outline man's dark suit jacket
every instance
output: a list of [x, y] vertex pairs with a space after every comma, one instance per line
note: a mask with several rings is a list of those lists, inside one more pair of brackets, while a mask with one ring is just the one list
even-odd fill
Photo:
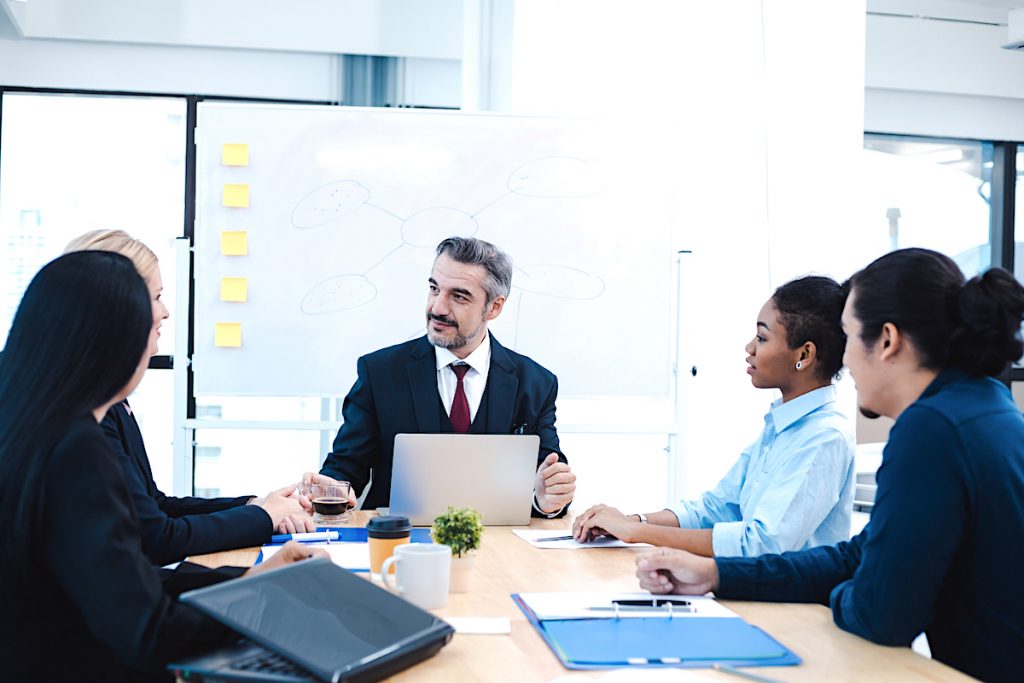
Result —
[[179, 561], [190, 555], [261, 545], [269, 541], [273, 531], [271, 518], [261, 507], [245, 505], [251, 497], [226, 498], [170, 497], [156, 487], [140, 430], [134, 416], [129, 413], [126, 402], [114, 405], [108, 412], [101, 424], [124, 471], [125, 480], [141, 525], [143, 550], [155, 565], [163, 565]]
[[[367, 509], [390, 505], [394, 436], [400, 433], [437, 433], [451, 429], [438, 393], [435, 349], [425, 337], [379, 350], [360, 358], [357, 363], [357, 380], [344, 400], [342, 414], [344, 421], [321, 471], [324, 475], [351, 482], [355, 492], [361, 493], [372, 476], [373, 484], [362, 506]], [[510, 434], [522, 428], [520, 433], [537, 434], [540, 438], [538, 465], [550, 452], [557, 452], [561, 461], [568, 462], [560, 450], [555, 424], [556, 376], [532, 360], [505, 348], [491, 335], [491, 361], [485, 390], [478, 412], [468, 432], [486, 434]]]

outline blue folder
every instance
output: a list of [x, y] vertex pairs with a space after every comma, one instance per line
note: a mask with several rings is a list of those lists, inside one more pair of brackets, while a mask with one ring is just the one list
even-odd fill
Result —
[[649, 617], [538, 620], [535, 614], [517, 595], [512, 595], [515, 601], [567, 669], [595, 669], [631, 666], [660, 667], [709, 667], [715, 663], [735, 666], [779, 666], [800, 664], [801, 659], [762, 630], [737, 617]]

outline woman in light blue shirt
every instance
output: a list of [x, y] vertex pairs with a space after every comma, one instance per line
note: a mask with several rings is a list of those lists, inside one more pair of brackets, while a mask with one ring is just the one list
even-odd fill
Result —
[[755, 336], [746, 346], [748, 369], [754, 387], [779, 390], [783, 396], [771, 405], [761, 436], [748, 447], [717, 486], [700, 497], [654, 513], [626, 515], [607, 505], [595, 505], [575, 519], [572, 534], [582, 543], [604, 536], [683, 549], [705, 556], [755, 556], [835, 543], [849, 539], [853, 492], [854, 440], [852, 426], [836, 405], [833, 382], [841, 368], [845, 340], [840, 321], [845, 296], [840, 285], [828, 277], [810, 276], [794, 280], [778, 288], [758, 313]]

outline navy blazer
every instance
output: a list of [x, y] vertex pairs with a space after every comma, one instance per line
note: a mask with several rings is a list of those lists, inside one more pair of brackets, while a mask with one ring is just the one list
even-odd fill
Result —
[[[435, 349], [425, 337], [379, 350], [360, 358], [357, 363], [357, 379], [344, 401], [342, 411], [343, 423], [320, 473], [350, 482], [358, 495], [365, 488], [372, 474], [373, 484], [362, 506], [368, 509], [389, 505], [395, 435], [401, 433], [438, 433], [441, 429], [443, 408], [437, 388]], [[505, 348], [491, 335], [490, 367], [481, 406], [470, 428], [471, 433], [510, 434], [517, 430], [540, 437], [538, 464], [551, 452], [557, 452], [561, 461], [568, 462], [560, 450], [555, 424], [555, 402], [557, 395], [557, 377], [528, 357]]]
[[143, 550], [155, 565], [163, 565], [183, 560], [186, 556], [261, 545], [269, 541], [273, 531], [272, 519], [261, 507], [245, 505], [252, 496], [225, 498], [172, 497], [166, 495], [157, 488], [138, 425], [125, 402], [114, 405], [108, 412], [101, 424], [121, 464], [135, 510], [141, 523]]
[[875, 505], [867, 528], [849, 542], [757, 558], [716, 558], [721, 585], [715, 592], [719, 599], [813, 601], [830, 605], [836, 625], [882, 645], [908, 645], [922, 631], [926, 631], [933, 658], [985, 681], [1021, 681], [1020, 653], [1024, 647], [1024, 595], [1019, 587], [1024, 559], [1024, 421], [1007, 388], [992, 378], [973, 378], [958, 369], [942, 371], [915, 402], [903, 411], [891, 430], [878, 473]]

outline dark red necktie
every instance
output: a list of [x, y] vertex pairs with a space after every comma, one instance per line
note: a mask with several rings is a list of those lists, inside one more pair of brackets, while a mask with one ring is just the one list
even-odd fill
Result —
[[468, 364], [448, 365], [455, 374], [457, 378], [457, 386], [451, 408], [450, 415], [450, 420], [456, 433], [467, 433], [471, 422], [469, 404], [465, 393], [463, 380], [470, 367]]

